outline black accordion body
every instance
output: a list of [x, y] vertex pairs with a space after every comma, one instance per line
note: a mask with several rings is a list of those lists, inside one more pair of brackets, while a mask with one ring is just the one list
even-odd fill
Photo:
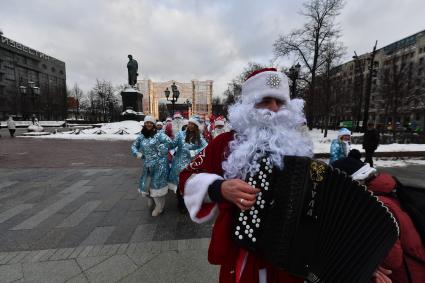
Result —
[[248, 174], [246, 180], [251, 186], [261, 189], [255, 204], [251, 209], [244, 211], [238, 210], [235, 219], [233, 237], [240, 246], [259, 255], [277, 267], [287, 272], [304, 278], [310, 282], [368, 282], [397, 239], [399, 234], [397, 222], [385, 206], [363, 186], [342, 172], [322, 162], [305, 157], [288, 156], [284, 157], [284, 170], [275, 169], [267, 156], [259, 160], [255, 174]]

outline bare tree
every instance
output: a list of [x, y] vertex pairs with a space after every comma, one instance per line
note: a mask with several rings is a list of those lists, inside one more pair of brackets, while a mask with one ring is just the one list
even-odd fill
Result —
[[412, 65], [405, 62], [401, 62], [398, 57], [394, 57], [388, 65], [383, 67], [379, 75], [380, 84], [378, 88], [378, 93], [380, 93], [385, 106], [385, 117], [391, 117], [393, 138], [396, 134], [396, 123], [398, 119], [399, 111], [409, 95], [412, 89], [410, 83], [411, 79]]
[[304, 75], [299, 78], [307, 82], [308, 87], [307, 108], [307, 116], [309, 127], [312, 128], [313, 118], [313, 109], [314, 105], [316, 77], [320, 68], [326, 63], [327, 59], [324, 51], [329, 43], [336, 40], [340, 35], [340, 28], [334, 21], [339, 14], [344, 5], [344, 0], [311, 0], [303, 4], [303, 9], [301, 13], [307, 20], [303, 27], [295, 30], [288, 34], [280, 36], [274, 44], [274, 48], [276, 56], [295, 56], [296, 60], [301, 62], [303, 73]]
[[102, 114], [104, 122], [105, 121], [111, 120], [111, 116], [113, 112], [113, 106], [115, 102], [116, 104], [115, 90], [110, 81], [104, 81], [106, 80], [101, 81], [97, 79], [93, 91], [96, 97], [96, 101], [99, 109]]
[[[327, 137], [330, 115], [330, 107], [331, 93], [334, 88], [332, 88], [332, 84], [339, 83], [332, 79], [332, 72], [335, 67], [340, 64], [341, 59], [345, 53], [346, 49], [341, 42], [328, 42], [324, 47], [323, 57], [326, 59], [322, 69], [318, 70], [323, 74], [324, 80], [325, 101], [324, 106], [324, 137]], [[335, 94], [338, 95], [338, 93]]]
[[77, 83], [76, 82], [70, 92], [70, 95], [76, 99], [77, 103], [77, 115], [79, 115], [80, 108], [80, 104], [83, 98], [84, 94], [82, 88], [81, 90]]

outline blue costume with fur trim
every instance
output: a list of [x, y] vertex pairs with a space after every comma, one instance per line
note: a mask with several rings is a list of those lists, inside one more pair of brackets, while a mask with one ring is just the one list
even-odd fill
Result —
[[167, 157], [169, 148], [172, 146], [172, 140], [163, 132], [159, 131], [154, 136], [146, 137], [142, 134], [140, 134], [131, 147], [132, 156], [137, 156], [138, 151], [143, 154], [142, 159], [143, 163], [142, 168], [142, 174], [140, 178], [139, 190], [143, 195], [153, 197], [160, 197], [166, 195], [168, 191], [167, 179], [169, 171], [168, 161]]
[[186, 131], [180, 131], [176, 136], [173, 142], [173, 148], [177, 148], [173, 158], [172, 164], [168, 180], [170, 189], [176, 191], [179, 180], [179, 174], [194, 158], [207, 144], [207, 143], [201, 134], [199, 144], [187, 143], [185, 142], [186, 136]]

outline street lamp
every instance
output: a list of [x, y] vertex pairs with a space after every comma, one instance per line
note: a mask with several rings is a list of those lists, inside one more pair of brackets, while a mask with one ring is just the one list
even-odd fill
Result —
[[289, 77], [292, 81], [291, 90], [291, 98], [295, 98], [296, 96], [296, 82], [299, 77], [300, 68], [301, 68], [300, 64], [298, 62], [296, 65], [291, 67], [289, 70]]
[[35, 111], [35, 100], [40, 94], [40, 88], [34, 84], [36, 83], [28, 80], [27, 85], [21, 85], [19, 86], [19, 90], [20, 94], [24, 96], [28, 95], [32, 96], [31, 97], [33, 108], [32, 110]]
[[180, 92], [177, 87], [174, 81], [172, 85], [171, 84], [171, 89], [172, 95], [171, 99], [169, 99], [170, 95], [170, 91], [167, 87], [164, 93], [166, 97], [167, 101], [171, 101], [172, 103], [172, 116], [174, 116], [175, 102], [177, 102], [178, 98], [179, 98]]

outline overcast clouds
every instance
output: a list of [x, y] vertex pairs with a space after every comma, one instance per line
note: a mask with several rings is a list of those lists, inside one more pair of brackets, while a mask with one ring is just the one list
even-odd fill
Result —
[[[185, 82], [195, 79], [204, 80], [209, 79], [214, 80], [214, 95], [221, 95], [230, 80], [239, 74], [249, 61], [270, 64], [273, 57], [273, 44], [280, 34], [288, 33], [294, 28], [301, 27], [305, 20], [299, 14], [303, 1], [288, 0], [264, 1], [242, 0], [235, 1], [229, 0], [216, 1], [208, 0], [76, 0], [69, 1], [37, 0], [30, 1], [0, 0], [0, 26], [5, 36], [66, 62], [67, 84], [70, 88], [77, 82], [86, 92], [94, 85], [96, 78], [111, 81], [116, 85], [125, 83], [127, 79], [126, 69], [127, 55], [132, 54], [139, 63], [139, 78], [149, 78], [155, 81], [175, 80]], [[369, 51], [377, 38], [379, 47], [425, 29], [423, 14], [425, 7], [425, 0], [349, 0], [338, 20], [343, 30], [342, 40], [347, 47], [347, 58], [351, 57], [355, 49], [360, 54]], [[290, 59], [278, 60], [279, 64], [293, 63]]]

